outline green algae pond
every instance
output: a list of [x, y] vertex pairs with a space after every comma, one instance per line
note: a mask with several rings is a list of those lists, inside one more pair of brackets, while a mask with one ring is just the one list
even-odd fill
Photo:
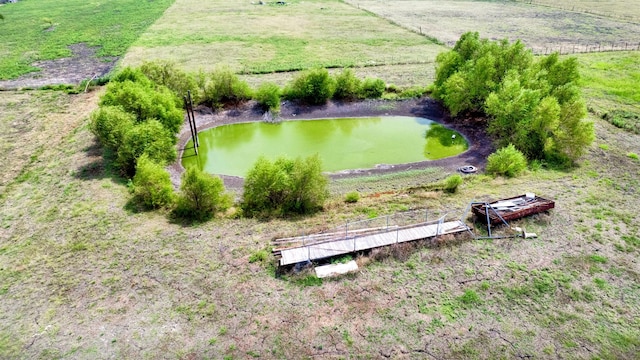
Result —
[[456, 132], [428, 119], [416, 117], [394, 116], [351, 118], [285, 121], [277, 123], [253, 122], [224, 125], [201, 131], [198, 135], [199, 144], [198, 155], [195, 156], [191, 139], [186, 145], [182, 160], [183, 167], [198, 166], [207, 173], [239, 176], [244, 177], [260, 155], [272, 159], [282, 156], [293, 158], [319, 154], [325, 172], [334, 172], [351, 169], [373, 168], [381, 164], [390, 165], [440, 159], [457, 155], [467, 150], [468, 144], [465, 138]]

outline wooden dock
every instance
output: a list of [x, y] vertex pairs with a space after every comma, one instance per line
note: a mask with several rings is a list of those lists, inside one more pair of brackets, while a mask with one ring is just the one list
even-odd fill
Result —
[[379, 247], [431, 238], [440, 235], [459, 233], [469, 229], [465, 223], [459, 220], [445, 222], [441, 219], [435, 222], [399, 227], [390, 227], [364, 232], [344, 233], [339, 238], [325, 239], [294, 247], [273, 250], [280, 257], [280, 265], [287, 265], [331, 257]]

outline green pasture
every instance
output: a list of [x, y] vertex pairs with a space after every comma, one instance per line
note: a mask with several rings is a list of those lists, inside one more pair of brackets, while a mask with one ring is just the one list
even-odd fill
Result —
[[243, 73], [264, 73], [297, 70], [318, 66], [326, 67], [367, 66], [412, 63], [432, 64], [437, 54], [445, 48], [425, 37], [408, 31], [374, 15], [336, 0], [326, 1], [315, 0], [305, 1], [293, 0], [281, 5], [268, 1], [261, 5], [257, 2], [177, 0], [153, 26], [140, 36], [125, 57], [124, 65], [136, 65], [146, 60], [163, 59], [176, 61], [187, 70], [209, 70], [221, 63], [231, 66], [235, 71]]
[[31, 0], [0, 6], [0, 13], [5, 19], [0, 21], [0, 79], [11, 79], [30, 72], [39, 71], [32, 65], [34, 61], [48, 60], [71, 56], [69, 45], [80, 43], [98, 47], [97, 56], [121, 56], [146, 28], [150, 25], [172, 4], [173, 0], [140, 1], [136, 0], [102, 0], [94, 1], [72, 0]]
[[640, 85], [640, 52], [608, 52], [595, 54], [583, 54], [577, 56], [581, 65], [580, 69], [583, 83], [583, 91], [590, 109], [595, 114], [619, 127], [635, 132], [640, 134]]

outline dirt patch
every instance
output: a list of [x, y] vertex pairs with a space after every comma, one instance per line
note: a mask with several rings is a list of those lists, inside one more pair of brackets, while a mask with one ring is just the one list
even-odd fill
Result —
[[110, 72], [119, 58], [117, 57], [96, 57], [96, 47], [90, 47], [83, 43], [71, 45], [68, 47], [72, 52], [72, 57], [59, 59], [34, 62], [32, 65], [41, 69], [41, 71], [28, 74], [22, 76], [17, 79], [11, 80], [0, 81], [0, 90], [8, 90], [24, 88], [35, 88], [48, 85], [71, 84], [79, 84], [81, 81], [103, 76]]
[[[390, 173], [415, 169], [423, 169], [431, 167], [440, 167], [453, 172], [462, 165], [472, 165], [484, 170], [487, 156], [494, 150], [491, 141], [484, 130], [484, 119], [478, 118], [458, 119], [454, 122], [443, 108], [434, 100], [430, 98], [422, 98], [400, 101], [369, 100], [365, 101], [344, 103], [331, 101], [324, 105], [318, 106], [303, 106], [290, 102], [284, 102], [281, 107], [281, 117], [283, 121], [292, 120], [308, 120], [326, 118], [380, 116], [412, 116], [428, 118], [444, 124], [462, 134], [469, 141], [469, 149], [460, 155], [438, 160], [392, 165], [386, 165], [375, 168], [347, 170], [329, 174], [332, 179], [336, 179]], [[215, 112], [206, 107], [199, 107], [195, 110], [196, 124], [199, 131], [222, 125], [246, 122], [263, 121], [263, 113], [254, 102], [250, 102], [236, 109], [230, 109]], [[180, 176], [184, 169], [179, 160], [168, 168], [173, 182], [177, 187], [180, 182]], [[178, 146], [180, 150], [178, 158], [182, 158], [183, 150], [190, 137], [189, 126], [184, 125], [179, 135]], [[243, 178], [234, 176], [220, 175], [228, 188], [237, 189], [241, 188], [243, 184]]]

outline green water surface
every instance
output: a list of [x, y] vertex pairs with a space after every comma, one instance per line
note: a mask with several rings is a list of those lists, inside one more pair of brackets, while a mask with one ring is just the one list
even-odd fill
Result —
[[254, 122], [225, 125], [213, 128], [200, 132], [198, 137], [200, 144], [198, 157], [194, 155], [192, 141], [187, 144], [182, 161], [183, 167], [198, 166], [208, 173], [243, 176], [261, 155], [273, 160], [281, 155], [293, 158], [319, 154], [323, 162], [323, 170], [329, 172], [351, 169], [372, 168], [379, 164], [397, 164], [439, 159], [456, 155], [465, 151], [468, 147], [468, 142], [460, 134], [426, 118], [393, 116], [389, 117], [352, 118], [288, 121], [277, 123]]

